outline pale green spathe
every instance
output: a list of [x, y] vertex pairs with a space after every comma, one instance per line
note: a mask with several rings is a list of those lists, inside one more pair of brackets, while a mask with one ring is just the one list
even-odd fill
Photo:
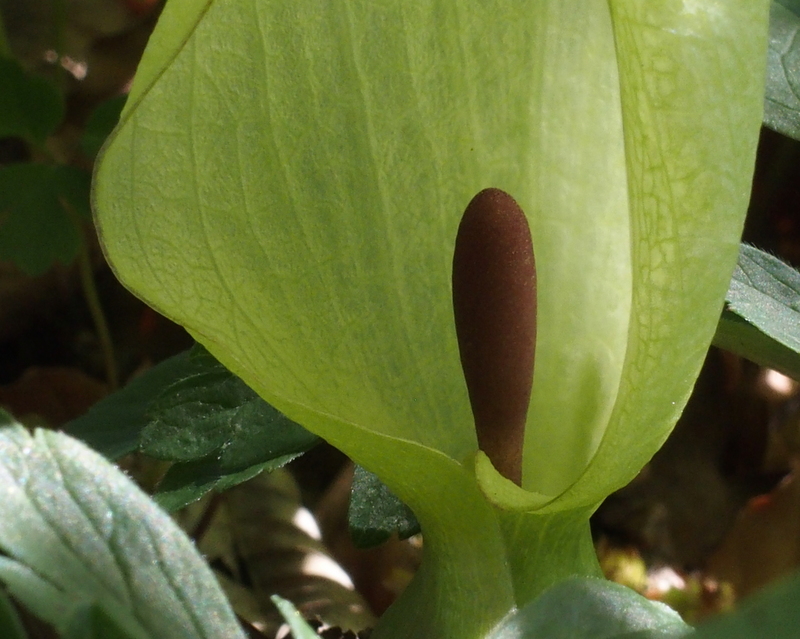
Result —
[[[761, 114], [768, 6], [767, 0], [543, 0], [528, 2], [462, 0], [318, 2], [314, 0], [170, 0], [140, 68], [122, 123], [105, 151], [95, 179], [96, 215], [107, 256], [122, 280], [155, 307], [185, 325], [208, 349], [275, 406], [380, 475], [416, 511], [426, 534], [427, 564], [405, 601], [431, 611], [416, 635], [479, 636], [488, 620], [535, 595], [548, 581], [505, 544], [532, 534], [543, 549], [556, 528], [564, 571], [591, 572], [587, 515], [609, 492], [630, 480], [665, 439], [686, 401], [712, 335], [737, 252]], [[450, 266], [458, 219], [472, 196], [484, 187], [501, 187], [518, 201], [530, 220], [539, 278], [539, 328], [534, 386], [525, 438], [522, 489], [501, 478], [478, 450], [457, 351], [450, 299]], [[398, 637], [413, 605], [400, 603], [393, 614]], [[489, 602], [481, 594], [481, 579], [497, 581]], [[481, 543], [471, 545], [462, 536], [479, 527]], [[561, 523], [545, 526], [545, 512]]]

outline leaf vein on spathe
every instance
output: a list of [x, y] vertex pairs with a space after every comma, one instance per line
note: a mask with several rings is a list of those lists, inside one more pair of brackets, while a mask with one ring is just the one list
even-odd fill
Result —
[[[270, 125], [275, 117], [271, 96], [279, 92], [269, 90], [271, 77], [269, 69], [265, 67], [263, 81], [267, 85], [266, 114], [271, 123], [266, 129], [269, 133], [268, 138], [273, 148], [285, 187], [285, 191], [294, 210], [298, 212], [302, 210], [297, 194], [299, 189], [292, 177], [283, 146], [278, 138], [278, 127]], [[269, 349], [270, 357], [277, 361], [279, 370], [291, 372], [293, 378], [300, 381], [303, 394], [310, 398], [308, 402], [310, 405], [321, 404], [322, 400], [318, 395], [314, 386], [313, 380], [307, 380], [305, 375], [298, 374], [294, 362], [279, 349], [269, 346], [271, 336], [265, 335], [263, 342]], [[311, 234], [306, 226], [309, 222], [309, 216], [298, 214], [292, 217], [296, 227], [303, 236], [306, 247], [311, 253], [313, 245], [310, 240]], [[263, 242], [252, 220], [253, 212], [258, 209], [252, 209], [248, 206], [247, 213], [248, 223], [264, 254], [268, 256], [269, 252], [263, 248]], [[258, 363], [248, 362], [247, 367], [252, 375], [260, 368]], [[335, 304], [336, 298], [327, 291], [329, 305]], [[244, 187], [245, 197], [250, 192], [250, 188]], [[256, 330], [262, 331], [266, 327], [262, 326]], [[242, 180], [245, 174], [241, 173]]]
[[[370, 170], [373, 175], [378, 194], [384, 231], [380, 240], [385, 243], [385, 249], [392, 273], [393, 295], [399, 315], [393, 320], [402, 332], [405, 349], [397, 350], [395, 366], [416, 370], [416, 379], [425, 379], [425, 363], [428, 353], [422, 352], [416, 335], [421, 328], [414, 323], [413, 307], [416, 303], [409, 289], [408, 277], [403, 267], [408, 261], [408, 256], [400, 241], [414, 231], [406, 226], [395, 229], [409, 219], [409, 215], [397, 214], [396, 208], [403, 205], [391, 199], [392, 177], [387, 174], [383, 154], [397, 152], [394, 147], [382, 149], [379, 143], [381, 137], [378, 133], [375, 115], [379, 112], [370, 90], [374, 83], [369, 80], [372, 75], [365, 70], [365, 61], [359, 49], [355, 16], [353, 10], [353, 0], [348, 0], [345, 4], [347, 16], [347, 39], [357, 80], [362, 114], [369, 148]], [[421, 425], [428, 430], [446, 428], [450, 426], [442, 414], [443, 408], [430, 393], [430, 387], [425, 385], [419, 391], [426, 394], [424, 400], [432, 414], [432, 424]], [[390, 403], [395, 399], [385, 397]]]

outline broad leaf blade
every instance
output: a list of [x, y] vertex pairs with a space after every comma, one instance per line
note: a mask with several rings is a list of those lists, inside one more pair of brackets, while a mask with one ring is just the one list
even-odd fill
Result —
[[[0, 577], [20, 600], [53, 624], [64, 629], [79, 606], [95, 602], [116, 617], [120, 615], [145, 638], [228, 639], [244, 636], [206, 563], [177, 525], [122, 473], [97, 454], [64, 434], [38, 430], [33, 437], [18, 425], [0, 429], [0, 483], [4, 488], [4, 498], [0, 505], [0, 548], [8, 556], [0, 561]], [[52, 605], [40, 603], [41, 592], [32, 579], [46, 585]]]
[[764, 124], [773, 130], [795, 139], [800, 139], [800, 8], [795, 1], [772, 2], [770, 17], [770, 27], [766, 90], [764, 110]]
[[692, 630], [677, 613], [663, 604], [648, 600], [627, 587], [601, 579], [584, 578], [580, 579], [569, 579], [554, 586], [524, 608], [515, 612], [490, 634], [487, 639], [639, 639], [676, 639], [690, 634]]

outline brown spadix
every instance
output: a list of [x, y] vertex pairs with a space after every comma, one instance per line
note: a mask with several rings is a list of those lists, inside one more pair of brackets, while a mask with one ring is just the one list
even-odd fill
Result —
[[453, 260], [453, 307], [461, 361], [473, 414], [479, 447], [503, 476], [521, 486], [522, 447], [533, 376], [536, 333], [536, 273], [531, 235], [525, 215], [514, 199], [502, 190], [491, 188], [479, 192], [467, 206], [458, 229]]

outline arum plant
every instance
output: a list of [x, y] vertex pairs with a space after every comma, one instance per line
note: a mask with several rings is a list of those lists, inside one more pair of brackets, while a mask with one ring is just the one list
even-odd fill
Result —
[[95, 173], [94, 200], [97, 222], [109, 262], [130, 289], [179, 323], [269, 402], [379, 476], [418, 516], [426, 542], [423, 566], [407, 590], [381, 620], [374, 637], [482, 637], [508, 613], [567, 576], [598, 574], [587, 519], [604, 497], [633, 478], [668, 435], [685, 404], [714, 330], [737, 254], [761, 114], [768, 14], [767, 0], [543, 0], [519, 2], [465, 0], [317, 2], [313, 0], [170, 0], [145, 54], [121, 120]]

